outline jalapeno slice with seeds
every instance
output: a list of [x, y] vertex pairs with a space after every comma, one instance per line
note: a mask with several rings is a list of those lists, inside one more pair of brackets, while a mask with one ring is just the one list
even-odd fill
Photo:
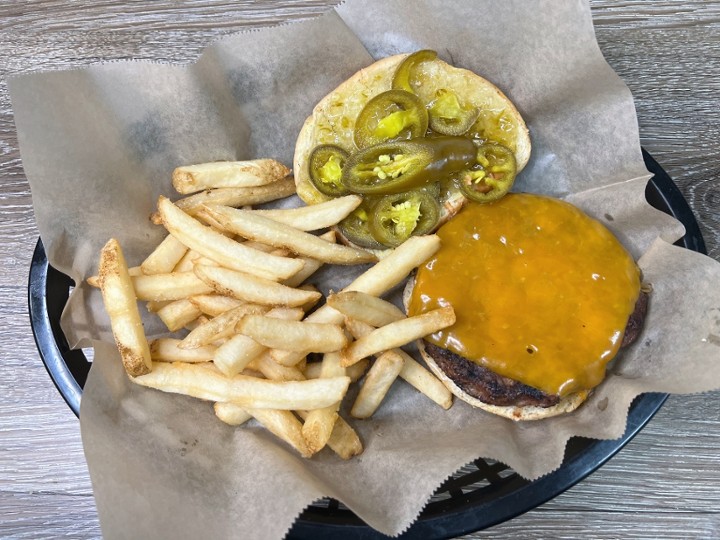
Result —
[[434, 138], [424, 138], [379, 144], [360, 151], [350, 156], [343, 171], [342, 182], [349, 191], [362, 194], [377, 195], [400, 193], [438, 181], [453, 173], [468, 169], [475, 163], [476, 148], [473, 142], [467, 138], [442, 136]]
[[499, 199], [509, 192], [513, 184], [517, 172], [515, 156], [510, 149], [502, 145], [494, 143], [488, 143], [480, 146], [477, 151], [476, 162], [475, 166], [461, 175], [459, 182], [462, 193], [471, 200], [482, 203], [494, 201]]
[[355, 210], [338, 224], [341, 233], [352, 243], [360, 247], [371, 249], [385, 249], [386, 247], [375, 239], [371, 233], [369, 227], [369, 223], [373, 205], [377, 201], [367, 198]]
[[333, 145], [320, 145], [313, 150], [309, 158], [309, 174], [311, 181], [318, 191], [326, 195], [335, 197], [347, 194], [347, 190], [341, 181], [344, 166], [348, 158], [348, 153], [340, 147]]
[[435, 99], [429, 105], [429, 125], [432, 130], [440, 134], [457, 136], [462, 135], [468, 131], [478, 118], [480, 113], [479, 109], [465, 104], [461, 104], [456, 93], [448, 89], [441, 89], [437, 91]]
[[397, 68], [392, 81], [392, 88], [402, 90], [413, 93], [415, 92], [412, 83], [416, 66], [422, 62], [435, 60], [438, 54], [432, 50], [421, 50], [407, 56]]
[[369, 229], [374, 239], [388, 247], [397, 247], [411, 236], [425, 234], [431, 231], [438, 223], [440, 214], [440, 205], [430, 194], [423, 190], [414, 190], [407, 192], [384, 196], [374, 205], [369, 224]]
[[400, 140], [422, 137], [428, 129], [428, 113], [419, 98], [413, 94], [402, 90], [390, 90], [377, 95], [368, 102], [357, 117], [354, 134], [354, 142], [359, 149], [364, 148], [387, 141]]

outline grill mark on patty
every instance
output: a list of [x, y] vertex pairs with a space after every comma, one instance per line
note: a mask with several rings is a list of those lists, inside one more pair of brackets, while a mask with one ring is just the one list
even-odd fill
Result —
[[[449, 350], [424, 341], [424, 346], [426, 351], [440, 368], [461, 390], [487, 404], [501, 406], [533, 406], [546, 408], [556, 405], [560, 400], [559, 396], [546, 393], [536, 388], [524, 384], [514, 379], [502, 376], [467, 359]], [[629, 318], [621, 344], [621, 348], [628, 346], [636, 340], [640, 333], [647, 312], [649, 295], [645, 292], [641, 291], [632, 314]]]

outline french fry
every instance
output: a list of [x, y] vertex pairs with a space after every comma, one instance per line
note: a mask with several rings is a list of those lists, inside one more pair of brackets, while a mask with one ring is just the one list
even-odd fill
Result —
[[376, 297], [357, 291], [347, 291], [330, 295], [327, 300], [327, 304], [339, 311], [348, 317], [361, 321], [376, 327], [380, 327], [405, 318], [405, 314], [397, 307], [391, 303]]
[[200, 279], [192, 272], [174, 273], [164, 274], [144, 275], [132, 277], [132, 282], [137, 296], [139, 300], [151, 301], [172, 301], [181, 299], [198, 294], [205, 294], [213, 292], [212, 288]]
[[313, 291], [305, 291], [293, 288], [259, 277], [225, 268], [202, 265], [196, 265], [194, 270], [196, 275], [220, 294], [232, 296], [246, 302], [279, 306], [297, 307], [320, 298], [321, 294]]
[[189, 298], [190, 302], [203, 313], [212, 317], [217, 316], [229, 310], [240, 306], [243, 302], [233, 297], [215, 294], [209, 294], [205, 295], [196, 295]]
[[309, 458], [311, 454], [302, 436], [302, 424], [290, 411], [284, 410], [260, 409], [246, 409], [231, 403], [214, 403], [214, 410], [217, 417], [222, 421], [233, 426], [241, 425], [253, 417], [265, 428], [279, 438], [285, 441], [304, 457]]
[[282, 348], [286, 350], [310, 352], [329, 352], [338, 351], [347, 345], [347, 339], [341, 325], [311, 323], [285, 320], [257, 315], [249, 315], [237, 324], [237, 330], [265, 346], [272, 348]]
[[[101, 252], [98, 275], [104, 304], [110, 320], [112, 331], [126, 371], [131, 376], [143, 375], [152, 369], [152, 361], [148, 343], [144, 331], [137, 304], [136, 295], [122, 250], [117, 240], [111, 239], [106, 243]], [[332, 401], [322, 406], [330, 405]]]
[[[252, 360], [260, 355], [268, 349], [251, 338], [242, 334], [237, 334], [217, 349], [214, 359], [216, 365], [226, 376], [232, 376], [242, 371]], [[265, 314], [269, 317], [283, 318], [289, 320], [301, 320], [305, 313], [299, 308], [273, 308]]]
[[219, 402], [214, 404], [214, 411], [218, 419], [231, 426], [238, 426], [243, 424], [253, 417], [243, 408], [231, 403], [225, 403]]
[[291, 411], [285, 410], [253, 409], [246, 409], [253, 417], [269, 431], [279, 438], [286, 442], [301, 454], [304, 458], [309, 458], [312, 454], [307, 447], [306, 443], [302, 435], [302, 423], [295, 417]]
[[176, 201], [177, 206], [190, 215], [194, 215], [204, 204], [218, 204], [233, 207], [262, 204], [289, 196], [295, 193], [295, 183], [293, 178], [287, 178], [267, 185], [258, 187], [220, 188], [203, 191]]
[[303, 265], [302, 261], [272, 255], [249, 248], [238, 242], [234, 241], [204, 225], [178, 208], [168, 199], [161, 196], [158, 201], [158, 208], [163, 224], [172, 235], [189, 248], [209, 258], [226, 267], [273, 280], [286, 279], [300, 270]]
[[[358, 277], [342, 291], [359, 291], [374, 296], [380, 296], [403, 281], [411, 271], [435, 253], [440, 246], [440, 238], [435, 235], [411, 237], [388, 255]], [[341, 324], [344, 319], [343, 314], [326, 304], [315, 311], [306, 318], [307, 322], [320, 323]], [[287, 366], [294, 365], [305, 356], [301, 353], [284, 350], [282, 354], [272, 355], [277, 362]]]
[[[86, 279], [86, 282], [91, 286], [96, 288], [100, 288], [100, 279], [98, 275], [94, 276], [91, 276]], [[128, 267], [128, 274], [132, 277], [138, 276], [143, 274], [140, 267], [136, 265], [136, 267]]]
[[401, 349], [393, 349], [393, 351], [398, 353], [405, 361], [402, 369], [400, 373], [400, 377], [443, 408], [448, 409], [452, 406], [453, 400], [452, 394], [444, 384], [429, 371], [411, 357], [411, 356]]
[[192, 272], [195, 263], [193, 262], [201, 255], [192, 250], [188, 249], [185, 254], [177, 264], [173, 270], [173, 272]]
[[185, 298], [168, 303], [156, 311], [156, 313], [170, 331], [173, 332], [183, 328], [185, 325], [194, 320], [203, 313], [186, 298]]
[[[402, 369], [400, 373], [400, 377], [436, 403], [445, 409], [449, 409], [452, 405], [452, 394], [444, 384], [429, 371], [403, 350], [399, 348], [391, 349], [401, 356], [405, 361]], [[365, 336], [371, 333], [375, 328], [363, 322], [348, 318], [346, 318], [345, 326], [352, 335], [357, 339]], [[352, 368], [360, 364], [356, 364], [346, 369], [348, 374], [354, 382]], [[307, 368], [304, 373], [307, 378], [311, 378], [308, 374]]]
[[[334, 424], [333, 431], [326, 445], [331, 448], [338, 456], [345, 460], [351, 459], [353, 457], [359, 455], [363, 452], [363, 447], [359, 437], [353, 428], [339, 415]], [[309, 411], [295, 411], [303, 420], [309, 413]]]
[[266, 379], [277, 381], [299, 381], [306, 380], [301, 369], [294, 366], [282, 366], [276, 363], [268, 353], [264, 352], [250, 361], [247, 368], [260, 372]]
[[253, 210], [258, 214], [302, 231], [311, 231], [333, 226], [340, 222], [359, 206], [362, 201], [361, 197], [357, 195], [348, 195], [343, 197], [334, 198], [329, 201], [308, 206], [302, 206], [297, 208], [283, 209]]
[[183, 349], [178, 346], [182, 341], [174, 338], [160, 338], [153, 340], [150, 344], [150, 349], [152, 360], [162, 362], [181, 362], [196, 363], [211, 362], [215, 354], [216, 347], [209, 345], [192, 349]]
[[404, 345], [455, 323], [455, 314], [452, 307], [443, 307], [415, 316], [400, 320], [377, 329], [349, 345], [343, 352], [342, 365], [346, 367], [351, 365], [365, 357]]
[[[323, 262], [310, 257], [299, 258], [304, 262], [303, 268], [290, 278], [286, 279], [282, 283], [291, 287], [298, 287], [313, 274], [323, 265]], [[336, 242], [336, 235], [334, 231], [329, 231], [318, 237], [325, 241], [330, 242]]]
[[[345, 368], [346, 374], [351, 380], [351, 382], [356, 382], [364, 375], [369, 365], [370, 361], [366, 358], [349, 367]], [[322, 366], [322, 362], [313, 362], [307, 364], [307, 367], [302, 371], [306, 379], [313, 379], [319, 377]]]
[[142, 273], [148, 275], [169, 273], [173, 271], [176, 266], [186, 253], [188, 251], [187, 247], [171, 235], [168, 235], [140, 265]]
[[393, 351], [387, 351], [377, 358], [367, 374], [351, 410], [350, 414], [356, 418], [369, 418], [376, 411], [395, 380], [403, 368], [404, 361], [403, 357]]
[[206, 323], [199, 326], [191, 331], [182, 341], [178, 346], [182, 349], [192, 349], [209, 344], [219, 339], [230, 337], [235, 333], [236, 324], [244, 317], [248, 315], [263, 313], [269, 309], [265, 306], [261, 306], [256, 304], [243, 304], [211, 319]]
[[286, 248], [299, 255], [310, 257], [329, 263], [344, 265], [358, 264], [376, 261], [376, 256], [368, 251], [338, 244], [327, 242], [312, 234], [297, 230], [292, 227], [263, 216], [253, 211], [241, 210], [224, 206], [206, 206], [207, 212], [227, 229], [245, 238], [282, 248]]
[[151, 372], [134, 378], [135, 383], [166, 392], [178, 393], [215, 402], [231, 402], [248, 409], [259, 409], [306, 410], [326, 407], [342, 399], [346, 392], [350, 381], [348, 377], [327, 378], [311, 380], [278, 382], [239, 375], [229, 378], [195, 364], [176, 363], [157, 363]]
[[[332, 433], [336, 421], [338, 417], [338, 412], [340, 401], [330, 406], [320, 409], [315, 409], [309, 413], [302, 428], [302, 434], [311, 453], [316, 453], [322, 449], [327, 443]], [[324, 378], [342, 376], [346, 375], [346, 370], [340, 364], [341, 357], [339, 352], [329, 352], [324, 354], [320, 374], [320, 378]]]
[[206, 163], [179, 167], [174, 170], [172, 177], [173, 186], [177, 192], [183, 194], [194, 193], [205, 189], [218, 188], [253, 187], [270, 184], [286, 177], [292, 171], [280, 163], [272, 159], [258, 159], [249, 161], [225, 161]]
[[149, 313], [157, 313], [161, 309], [166, 306], [170, 304], [175, 301], [148, 301], [145, 305]]

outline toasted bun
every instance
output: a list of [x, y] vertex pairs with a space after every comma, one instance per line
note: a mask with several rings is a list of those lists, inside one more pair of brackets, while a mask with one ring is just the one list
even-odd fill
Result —
[[[524, 406], [499, 406], [486, 403], [466, 393], [437, 365], [432, 356], [428, 354], [425, 348], [424, 342], [421, 338], [417, 343], [419, 352], [431, 370], [455, 396], [473, 406], [494, 414], [516, 421], [526, 421], [543, 419], [574, 411], [588, 398], [589, 391], [579, 391], [563, 398], [555, 405], [550, 407]], [[403, 302], [407, 311], [414, 284], [414, 279], [410, 279], [404, 290]]]
[[[297, 139], [294, 158], [294, 173], [298, 196], [307, 204], [316, 204], [330, 199], [318, 191], [312, 184], [309, 177], [308, 160], [311, 151], [320, 144], [335, 144], [347, 150], [354, 149], [353, 135], [356, 118], [368, 101], [377, 95], [390, 89], [395, 70], [408, 55], [402, 54], [382, 59], [356, 73], [320, 101], [305, 122]], [[514, 136], [505, 142], [515, 151], [518, 172], [527, 164], [530, 155], [531, 145], [527, 128], [520, 114], [510, 100], [494, 85], [471, 71], [454, 67], [438, 59], [428, 63], [427, 72], [431, 80], [443, 81], [440, 86], [429, 85], [418, 90], [424, 102], [432, 100], [436, 88], [449, 88], [456, 92], [465, 102], [497, 116], [501, 114], [513, 127]], [[444, 202], [438, 227], [462, 209], [466, 200], [458, 190]]]

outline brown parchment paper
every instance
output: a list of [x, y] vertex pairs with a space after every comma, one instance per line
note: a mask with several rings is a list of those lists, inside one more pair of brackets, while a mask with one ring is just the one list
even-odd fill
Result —
[[[653, 284], [651, 306], [640, 341], [619, 356], [605, 381], [578, 412], [540, 422], [519, 424], [477, 411], [462, 402], [444, 411], [400, 381], [371, 421], [352, 421], [364, 441], [364, 455], [344, 463], [327, 450], [305, 461], [253, 423], [233, 429], [215, 420], [210, 403], [136, 387], [127, 380], [113, 345], [98, 293], [83, 284], [76, 288], [62, 319], [70, 344], [95, 347], [95, 360], [83, 394], [80, 424], [103, 533], [109, 538], [281, 538], [304, 507], [321, 496], [336, 497], [379, 531], [395, 536], [410, 525], [438, 485], [461, 466], [480, 456], [501, 460], [531, 480], [559, 467], [568, 437], [617, 438], [624, 432], [628, 407], [636, 395], [651, 391], [688, 393], [720, 387], [720, 263], [670, 244], [684, 234], [681, 224], [647, 205], [643, 195], [648, 175], [642, 162], [633, 100], [627, 88], [604, 61], [595, 40], [589, 6], [583, 1], [474, 0], [372, 1], [349, 0], [335, 10], [310, 21], [228, 36], [207, 48], [195, 64], [184, 67], [142, 62], [115, 62], [78, 70], [35, 74], [11, 79], [10, 87], [24, 167], [31, 186], [37, 222], [51, 264], [80, 282], [95, 271], [99, 249], [111, 235], [121, 240], [130, 264], [139, 263], [165, 233], [147, 221], [159, 194], [173, 195], [169, 174], [177, 165], [215, 160], [273, 157], [291, 165], [295, 138], [304, 119], [321, 97], [374, 58], [425, 48], [435, 48], [443, 59], [477, 72], [496, 83], [515, 103], [530, 127], [534, 152], [515, 189], [566, 197], [611, 228], [640, 262], [646, 281]], [[321, 289], [342, 287], [358, 269], [326, 270], [319, 275]], [[163, 330], [157, 321], [145, 314], [146, 329], [151, 336]]]

